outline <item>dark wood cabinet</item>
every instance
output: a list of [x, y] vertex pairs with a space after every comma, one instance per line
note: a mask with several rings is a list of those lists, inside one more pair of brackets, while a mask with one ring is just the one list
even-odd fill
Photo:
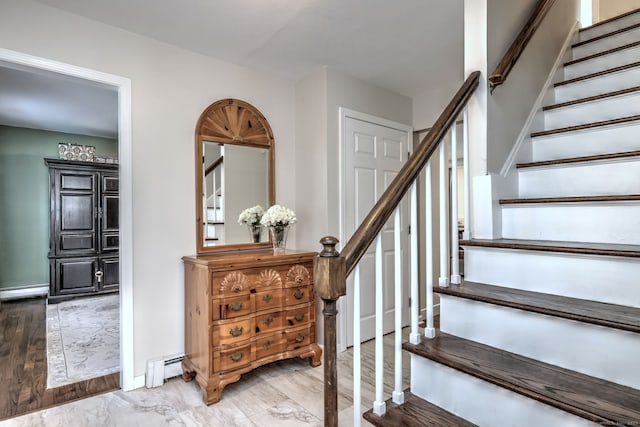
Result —
[[50, 282], [49, 301], [54, 302], [75, 297], [119, 290], [119, 220], [118, 216], [119, 200], [118, 165], [49, 159], [44, 160], [49, 169], [50, 191]]

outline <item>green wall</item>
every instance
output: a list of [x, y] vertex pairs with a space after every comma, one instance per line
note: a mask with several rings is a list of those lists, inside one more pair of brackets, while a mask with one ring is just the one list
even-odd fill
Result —
[[58, 142], [96, 146], [96, 155], [117, 156], [117, 140], [104, 138], [5, 126], [0, 126], [0, 290], [20, 288], [49, 283], [48, 253], [49, 245], [49, 208], [48, 171], [43, 158], [58, 158]]

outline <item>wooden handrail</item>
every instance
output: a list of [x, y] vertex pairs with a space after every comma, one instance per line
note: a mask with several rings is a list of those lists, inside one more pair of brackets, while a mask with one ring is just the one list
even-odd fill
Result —
[[206, 167], [204, 174], [204, 176], [208, 176], [213, 170], [221, 164], [223, 163], [223, 157], [225, 156], [221, 156], [213, 162], [212, 163], [210, 166]]
[[346, 275], [348, 276], [371, 244], [400, 202], [432, 155], [447, 132], [469, 100], [479, 83], [480, 71], [471, 73], [414, 152], [396, 176], [367, 216], [343, 248], [340, 255], [345, 258], [346, 268]]
[[492, 91], [499, 85], [505, 82], [510, 71], [524, 50], [533, 35], [539, 27], [546, 14], [556, 0], [540, 0], [529, 18], [509, 48], [506, 52], [496, 68], [488, 78]]

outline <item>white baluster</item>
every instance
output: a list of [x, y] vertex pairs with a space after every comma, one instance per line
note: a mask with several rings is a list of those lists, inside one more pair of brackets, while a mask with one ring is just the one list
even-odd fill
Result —
[[418, 344], [420, 341], [420, 335], [418, 330], [420, 310], [419, 293], [418, 236], [418, 214], [417, 191], [417, 181], [412, 184], [410, 197], [411, 205], [411, 219], [410, 224], [411, 230], [410, 239], [411, 263], [410, 267], [411, 305], [411, 330], [409, 340], [412, 344]]
[[431, 160], [428, 160], [425, 170], [425, 210], [426, 216], [425, 220], [426, 224], [425, 230], [426, 252], [426, 269], [425, 273], [426, 281], [426, 326], [424, 334], [426, 338], [435, 338], [434, 314], [433, 293], [433, 276], [434, 272], [433, 245], [433, 216], [432, 212], [433, 206], [431, 170]]
[[463, 115], [463, 162], [464, 184], [464, 222], [463, 239], [467, 240], [471, 238], [470, 219], [470, 188], [469, 143], [468, 107], [465, 107]]
[[440, 171], [439, 175], [440, 181], [439, 191], [440, 215], [439, 221], [440, 225], [440, 232], [439, 236], [440, 244], [440, 267], [439, 286], [444, 287], [448, 287], [449, 283], [448, 272], [448, 228], [447, 226], [448, 222], [446, 205], [447, 197], [447, 171], [445, 158], [446, 156], [446, 140], [442, 140], [440, 148], [440, 158], [439, 167]]
[[458, 224], [458, 190], [457, 167], [457, 126], [454, 122], [452, 129], [451, 168], [451, 187], [450, 191], [451, 209], [451, 283], [456, 284], [461, 284], [461, 279], [459, 269], [459, 247]]
[[353, 403], [354, 427], [360, 427], [362, 418], [361, 401], [361, 344], [360, 321], [360, 308], [361, 304], [360, 289], [360, 267], [358, 263], [355, 268], [354, 277], [354, 291], [353, 296], [354, 300], [353, 313]]
[[386, 412], [386, 404], [384, 400], [384, 367], [383, 330], [384, 313], [383, 294], [383, 287], [384, 283], [383, 270], [382, 233], [379, 233], [376, 239], [375, 270], [375, 327], [376, 331], [375, 342], [375, 400], [373, 403], [373, 413], [379, 416], [383, 416]]
[[402, 300], [402, 286], [403, 282], [402, 271], [402, 254], [401, 237], [402, 233], [401, 224], [401, 209], [399, 205], [395, 210], [394, 219], [394, 269], [395, 301], [395, 388], [392, 395], [393, 402], [397, 404], [404, 404], [404, 395], [402, 383], [402, 309], [403, 305]]

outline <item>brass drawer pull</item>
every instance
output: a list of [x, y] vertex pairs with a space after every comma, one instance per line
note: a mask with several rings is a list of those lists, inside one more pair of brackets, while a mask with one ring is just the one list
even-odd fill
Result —
[[304, 318], [304, 313], [300, 313], [295, 315], [295, 320], [299, 322], [303, 320]]
[[265, 319], [264, 319], [263, 323], [267, 326], [269, 326], [273, 321], [274, 320], [273, 317], [269, 317]]
[[266, 301], [264, 302], [269, 303], [273, 298], [274, 297], [270, 294], [265, 294], [267, 295], [263, 296], [263, 301]]
[[229, 332], [231, 336], [236, 337], [242, 335], [243, 331], [243, 327], [236, 326], [236, 327], [230, 330]]
[[263, 345], [265, 349], [269, 349], [273, 343], [270, 339], [269, 341], [265, 342], [265, 344]]
[[294, 297], [299, 300], [303, 298], [304, 296], [304, 291], [298, 290], [294, 293]]
[[239, 302], [236, 302], [229, 304], [229, 309], [232, 311], [238, 311], [242, 309], [243, 307], [243, 302], [241, 301], [237, 301]]
[[297, 343], [301, 343], [305, 340], [305, 336], [300, 334], [295, 338], [295, 342]]
[[236, 362], [240, 361], [243, 357], [243, 352], [242, 354], [241, 350], [230, 355], [230, 359], [234, 362]]

